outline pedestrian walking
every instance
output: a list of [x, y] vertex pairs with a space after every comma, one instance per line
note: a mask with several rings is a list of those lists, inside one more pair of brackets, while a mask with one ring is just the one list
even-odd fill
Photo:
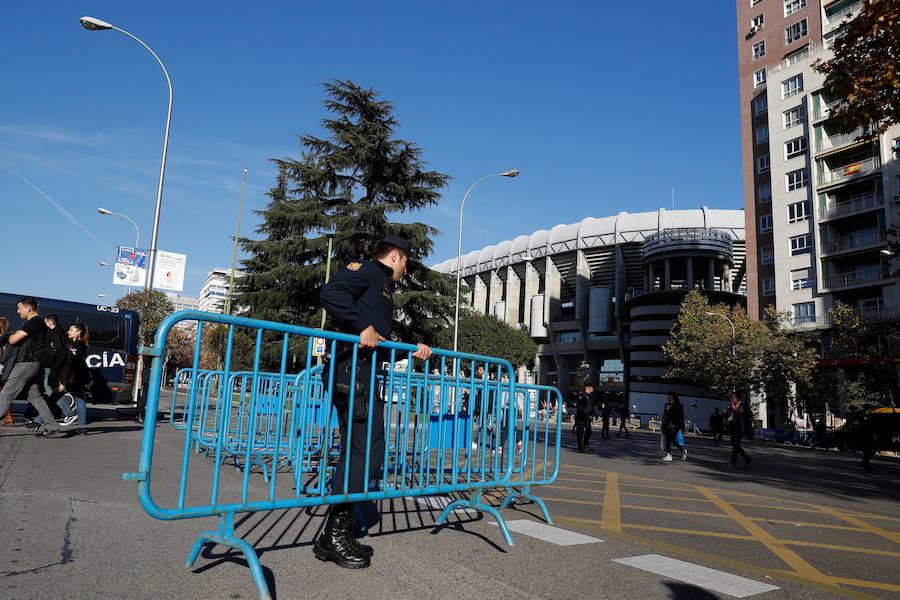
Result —
[[589, 441], [592, 433], [592, 421], [594, 401], [594, 388], [591, 383], [585, 384], [583, 392], [579, 394], [576, 400], [576, 411], [574, 428], [579, 452], [590, 451]]
[[616, 436], [619, 437], [624, 432], [626, 438], [630, 437], [627, 426], [627, 423], [630, 417], [630, 411], [627, 399], [623, 397], [620, 408], [620, 426]]
[[[332, 401], [337, 411], [341, 438], [341, 449], [331, 482], [331, 494], [364, 492], [381, 467], [378, 458], [383, 455], [385, 446], [384, 400], [376, 390], [369, 390], [370, 377], [377, 361], [390, 360], [390, 353], [377, 353], [379, 342], [390, 338], [393, 327], [393, 301], [394, 285], [406, 274], [411, 245], [404, 238], [388, 235], [376, 245], [372, 261], [353, 261], [338, 272], [320, 292], [320, 301], [336, 328], [341, 332], [359, 335], [361, 352], [357, 356], [354, 390], [350, 390], [352, 353], [344, 352], [329, 358], [334, 372], [334, 387], [331, 391]], [[321, 560], [334, 562], [343, 568], [364, 568], [370, 565], [373, 548], [359, 543], [351, 533], [354, 503], [333, 504], [328, 512], [323, 529], [313, 548], [314, 555]], [[427, 345], [419, 343], [413, 357], [426, 360], [433, 354]], [[369, 424], [369, 397], [373, 402]], [[349, 463], [349, 476], [345, 479], [345, 466]], [[349, 412], [352, 393], [353, 413]], [[364, 470], [369, 456], [369, 471]], [[371, 439], [366, 433], [371, 428]], [[324, 372], [330, 372], [327, 364]]]
[[874, 455], [876, 451], [877, 436], [874, 430], [872, 421], [871, 412], [873, 407], [870, 405], [866, 405], [860, 417], [858, 434], [859, 436], [859, 446], [863, 453], [863, 458], [860, 465], [866, 470], [871, 471], [875, 470], [871, 463], [871, 459]]
[[86, 363], [86, 356], [88, 331], [85, 324], [71, 324], [66, 332], [69, 340], [67, 347], [68, 353], [62, 373], [60, 377], [60, 383], [64, 386], [65, 393], [57, 402], [64, 415], [63, 426], [71, 425], [77, 421], [78, 425], [76, 430], [76, 434], [86, 434], [86, 404], [84, 398], [84, 392], [90, 381], [90, 372]]
[[44, 423], [44, 430], [35, 434], [41, 437], [48, 437], [58, 434], [59, 428], [41, 393], [41, 388], [43, 376], [40, 358], [44, 352], [47, 335], [47, 327], [38, 313], [38, 303], [32, 298], [23, 298], [17, 302], [17, 313], [25, 322], [20, 330], [0, 336], [0, 348], [8, 343], [17, 347], [16, 362], [9, 377], [0, 393], [0, 414], [5, 414], [10, 408], [13, 401], [23, 390], [27, 390], [27, 400], [36, 408]]
[[713, 438], [714, 446], [719, 446], [723, 437], [724, 429], [724, 417], [717, 406], [716, 408], [715, 406], [713, 414], [710, 415], [709, 421], [709, 425]]
[[729, 462], [730, 466], [736, 466], [737, 455], [741, 455], [745, 461], [745, 465], [749, 466], [752, 460], [750, 456], [744, 451], [741, 444], [742, 440], [745, 418], [745, 411], [738, 395], [736, 392], [732, 392], [730, 405], [728, 409], [728, 417], [726, 423], [731, 442], [732, 448], [731, 458]]
[[[15, 362], [16, 354], [16, 347], [7, 342], [0, 347], [0, 391], [11, 374]], [[0, 316], [0, 336], [4, 336], [9, 332], [10, 326], [9, 320], [5, 316]], [[4, 426], [9, 426], [14, 424], [11, 408], [7, 410], [1, 424]]]
[[662, 461], [672, 461], [671, 450], [671, 445], [674, 444], [681, 452], [681, 460], [685, 461], [687, 457], [687, 451], [683, 443], [678, 441], [678, 434], [681, 433], [683, 438], [683, 433], [685, 429], [684, 414], [683, 407], [676, 391], [669, 391], [667, 394], [667, 400], [663, 411], [661, 427], [665, 442], [665, 454]]
[[610, 400], [608, 394], [605, 394], [603, 400], [601, 410], [601, 418], [602, 424], [601, 435], [601, 439], [609, 439], [609, 430], [611, 414]]
[[811, 446], [812, 450], [815, 450], [816, 446], [820, 446], [827, 451], [827, 428], [824, 415], [816, 421], [813, 438]]

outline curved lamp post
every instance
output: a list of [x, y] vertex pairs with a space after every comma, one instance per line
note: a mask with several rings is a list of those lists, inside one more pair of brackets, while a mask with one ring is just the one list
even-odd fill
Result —
[[[131, 223], [134, 227], [136, 231], [136, 240], [134, 248], [136, 253], [139, 246], [140, 236], [139, 229], [135, 221], [126, 215], [118, 212], [112, 211], [101, 207], [97, 209], [98, 213], [105, 215], [112, 215], [119, 216], [125, 219]], [[129, 285], [127, 289], [127, 293], [130, 294], [132, 293], [132, 286]]]
[[726, 315], [721, 313], [711, 312], [707, 312], [704, 314], [712, 316], [718, 316], [724, 318], [728, 321], [731, 326], [732, 332], [732, 352], [733, 356], [736, 354], [735, 349], [736, 339], [735, 332], [735, 328], [733, 323], [731, 319]]
[[137, 37], [126, 31], [101, 20], [87, 16], [83, 16], [80, 21], [84, 28], [93, 31], [113, 29], [124, 34], [138, 42], [156, 59], [163, 71], [168, 85], [169, 98], [164, 140], [155, 209], [154, 221], [149, 252], [148, 276], [146, 284], [146, 290], [152, 290], [155, 265], [158, 228], [165, 170], [173, 100], [173, 92], [170, 77], [162, 62], [153, 50]]
[[[515, 169], [489, 175], [480, 179], [470, 186], [465, 195], [460, 208], [459, 224], [458, 247], [458, 251], [456, 267], [456, 288], [455, 311], [454, 325], [453, 350], [456, 353], [458, 344], [458, 327], [459, 315], [460, 293], [461, 269], [461, 245], [462, 233], [463, 209], [467, 198], [472, 189], [485, 180], [494, 177], [502, 176], [512, 178], [516, 177], [519, 173], [519, 169]], [[454, 366], [454, 371], [459, 370]]]

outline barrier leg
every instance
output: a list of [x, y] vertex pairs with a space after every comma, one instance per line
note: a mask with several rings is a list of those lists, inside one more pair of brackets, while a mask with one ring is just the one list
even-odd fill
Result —
[[191, 567], [197, 558], [204, 543], [208, 541], [233, 548], [242, 552], [246, 559], [259, 593], [260, 600], [271, 600], [271, 595], [265, 580], [258, 557], [254, 549], [247, 541], [234, 537], [233, 524], [234, 513], [219, 514], [219, 526], [217, 531], [206, 531], [201, 533], [192, 548], [185, 563], [185, 567]]
[[549, 524], [553, 523], [548, 511], [543, 501], [538, 497], [530, 494], [527, 487], [520, 492], [516, 492], [511, 488], [507, 488], [508, 496], [499, 509], [505, 508], [509, 505], [515, 504], [516, 500], [528, 500], [538, 505], [542, 512], [545, 520]]
[[436, 522], [438, 525], [442, 525], [452, 510], [459, 506], [468, 507], [480, 512], [486, 512], [492, 515], [495, 519], [508, 545], [513, 546], [514, 543], [505, 521], [499, 511], [493, 507], [485, 504], [481, 502], [481, 489], [476, 489], [470, 500], [462, 499], [456, 500], [447, 505], [444, 509]]

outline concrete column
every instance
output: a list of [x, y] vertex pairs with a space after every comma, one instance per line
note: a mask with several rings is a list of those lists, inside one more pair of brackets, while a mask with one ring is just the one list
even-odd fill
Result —
[[689, 291], [693, 289], [693, 257], [687, 257], [686, 267], [686, 271], [687, 287]]
[[725, 291], [731, 291], [732, 281], [732, 271], [730, 266], [726, 264], [725, 269]]
[[664, 291], [671, 291], [671, 268], [670, 259], [666, 258], [664, 262]]
[[476, 274], [474, 277], [472, 309], [477, 313], [485, 314], [489, 311], [486, 310], [487, 294], [487, 286], [483, 278], [482, 279], [483, 274]]
[[507, 323], [514, 327], [519, 323], [524, 321], [519, 313], [519, 307], [522, 291], [521, 281], [513, 268], [509, 265], [506, 269], [506, 305]]
[[715, 262], [713, 258], [709, 258], [708, 263], [708, 276], [706, 289], [710, 290], [714, 290], [715, 276]]
[[502, 301], [503, 297], [503, 282], [496, 270], [491, 270], [489, 276], [489, 285], [488, 304], [486, 312], [492, 315], [494, 314], [494, 305], [498, 302]]
[[650, 262], [648, 265], [649, 287], [648, 285], [647, 290], [649, 292], [655, 291], [656, 286], [655, 277], [655, 266], [653, 262]]
[[540, 282], [540, 275], [537, 269], [533, 266], [531, 261], [525, 263], [524, 291], [525, 299], [523, 321], [529, 329], [531, 325], [531, 298], [538, 293]]
[[576, 278], [576, 291], [575, 302], [576, 318], [583, 320], [588, 318], [591, 281], [592, 281], [590, 267], [582, 249], [576, 252], [576, 267], [577, 271]]
[[559, 318], [561, 310], [561, 276], [557, 268], [549, 256], [545, 258], [545, 263], [544, 308], [544, 313], [546, 322], [551, 323]]

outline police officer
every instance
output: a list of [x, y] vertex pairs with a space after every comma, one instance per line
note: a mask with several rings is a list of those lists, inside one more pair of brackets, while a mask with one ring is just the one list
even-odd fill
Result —
[[[354, 385], [351, 391], [352, 348], [345, 349], [330, 359], [323, 372], [323, 382], [328, 386], [329, 374], [333, 371], [332, 401], [338, 413], [342, 449], [332, 477], [331, 494], [366, 492], [369, 481], [375, 477], [380, 467], [379, 457], [384, 454], [384, 401], [376, 397], [376, 390], [369, 390], [371, 371], [382, 360], [389, 360], [389, 353], [377, 351], [378, 343], [390, 338], [393, 321], [393, 300], [394, 284], [405, 274], [410, 246], [408, 240], [389, 234], [376, 245], [373, 260], [351, 262], [334, 276], [320, 293], [320, 301], [338, 331], [360, 336]], [[371, 547], [359, 543], [350, 532], [353, 519], [353, 503], [334, 504], [329, 511], [323, 530], [314, 547], [314, 555], [321, 560], [332, 561], [344, 568], [364, 568], [370, 565]], [[431, 355], [431, 349], [421, 342], [412, 356], [426, 361]], [[367, 434], [370, 397], [372, 401], [371, 439]], [[367, 452], [370, 458], [369, 473], [364, 472]], [[349, 476], [345, 479], [345, 467], [349, 461]], [[354, 409], [350, 415], [351, 397]]]

